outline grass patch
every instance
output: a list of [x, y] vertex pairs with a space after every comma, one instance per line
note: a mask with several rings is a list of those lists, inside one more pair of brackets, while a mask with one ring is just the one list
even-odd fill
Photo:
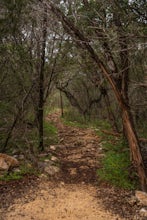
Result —
[[23, 175], [17, 172], [12, 172], [14, 173], [8, 173], [10, 174], [6, 173], [2, 176], [0, 177], [0, 181], [8, 181], [15, 180], [19, 180], [23, 178]]
[[133, 172], [129, 173], [130, 162], [129, 159], [127, 152], [119, 154], [121, 153], [111, 152], [113, 151], [106, 153], [106, 155], [102, 162], [102, 166], [104, 167], [97, 171], [98, 175], [99, 176], [101, 180], [107, 181], [114, 185], [115, 186], [120, 187], [126, 189], [134, 189], [137, 187], [137, 183], [136, 176], [135, 172]]
[[106, 181], [117, 187], [120, 187], [125, 189], [129, 189], [131, 190], [137, 188], [138, 184], [137, 176], [131, 165], [130, 158], [129, 148], [127, 143], [123, 138], [115, 139], [115, 137], [113, 137], [115, 140], [110, 139], [106, 137], [106, 139], [104, 143], [103, 144], [103, 148], [105, 152], [105, 156], [102, 160], [102, 168], [97, 171], [100, 180]]
[[68, 121], [67, 119], [63, 118], [62, 117], [62, 121], [65, 125], [75, 127], [84, 128], [88, 128], [89, 127], [87, 123], [85, 123], [87, 122], [83, 123], [76, 121]]
[[26, 175], [33, 175], [31, 174], [38, 176], [39, 174], [37, 170], [30, 164], [22, 164], [18, 169], [18, 170], [10, 172], [11, 173], [5, 172], [1, 177], [0, 175], [0, 180], [3, 181], [19, 180], [23, 178]]

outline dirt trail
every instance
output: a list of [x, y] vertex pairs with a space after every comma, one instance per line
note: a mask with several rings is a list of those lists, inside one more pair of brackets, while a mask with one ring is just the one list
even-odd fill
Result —
[[[104, 194], [104, 196], [115, 208], [115, 203], [119, 203], [117, 196], [112, 202], [108, 194], [109, 193], [108, 189], [102, 188], [97, 186], [98, 182], [96, 172], [100, 165], [100, 160], [103, 155], [99, 143], [100, 140], [91, 129], [85, 129], [75, 128], [63, 125], [58, 116], [58, 114], [49, 115], [47, 119], [54, 122], [58, 129], [60, 143], [54, 147], [57, 149], [52, 152], [58, 159], [60, 166], [60, 172], [48, 180], [42, 178], [38, 180], [38, 186], [30, 187], [28, 191], [14, 199], [13, 203], [7, 208], [6, 212], [1, 213], [0, 220], [62, 220], [60, 219], [69, 220], [113, 220], [134, 219], [132, 218], [122, 217], [107, 210], [102, 201], [101, 194]], [[120, 214], [125, 212], [126, 206], [126, 202], [124, 197], [124, 203], [120, 202], [121, 206], [116, 212]], [[122, 199], [124, 195], [122, 191]]]
[[16, 200], [14, 205], [13, 205], [8, 209], [8, 213], [5, 217], [6, 220], [10, 219], [13, 220], [32, 220], [30, 219], [39, 220], [59, 220], [63, 219], [68, 220], [80, 220], [78, 219], [87, 220], [104, 220], [108, 219], [113, 220], [120, 219], [105, 210], [100, 201], [95, 198], [96, 193], [96, 189], [88, 184], [83, 186], [79, 185], [60, 185], [55, 187], [53, 184], [48, 182], [43, 184], [39, 186], [36, 196], [36, 198], [32, 201], [25, 203], [23, 198]]
[[61, 171], [60, 174], [60, 180], [65, 182], [66, 183], [97, 183], [97, 179], [96, 170], [99, 168], [100, 164], [100, 160], [102, 156], [103, 156], [102, 151], [99, 145], [100, 140], [93, 130], [89, 129], [79, 128], [72, 127], [64, 125], [63, 124], [59, 118], [58, 113], [56, 113], [48, 116], [48, 120], [52, 121], [57, 126], [59, 139], [60, 144], [56, 146], [57, 148], [57, 157], [59, 158], [60, 162]]

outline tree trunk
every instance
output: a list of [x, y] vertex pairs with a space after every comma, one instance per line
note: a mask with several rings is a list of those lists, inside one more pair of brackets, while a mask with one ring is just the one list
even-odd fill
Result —
[[107, 79], [111, 86], [114, 92], [115, 96], [122, 111], [122, 117], [124, 129], [126, 134], [130, 149], [130, 151], [132, 158], [133, 164], [136, 170], [137, 170], [138, 176], [140, 180], [142, 190], [146, 192], [147, 190], [147, 178], [144, 165], [143, 159], [141, 153], [139, 142], [134, 126], [130, 110], [126, 104], [124, 98], [121, 93], [117, 87], [117, 85], [111, 77], [107, 71], [104, 66], [101, 65], [101, 70], [102, 70], [104, 75]]
[[135, 132], [134, 131], [134, 127], [132, 123], [130, 122], [132, 121], [131, 117], [130, 112], [127, 111], [129, 110], [123, 109], [122, 115], [124, 128], [125, 129], [125, 133], [127, 136], [127, 140], [128, 140], [131, 152], [132, 160], [134, 167], [137, 171], [138, 175], [140, 179], [141, 185], [143, 191], [147, 192], [147, 180], [146, 176], [145, 169], [139, 145], [139, 141]]
[[47, 34], [47, 8], [45, 4], [44, 7], [43, 22], [42, 39], [41, 60], [39, 78], [39, 95], [38, 112], [38, 116], [39, 134], [39, 150], [43, 151], [44, 149], [43, 136], [44, 138], [44, 131], [43, 127], [44, 123], [44, 75], [45, 57], [46, 40]]

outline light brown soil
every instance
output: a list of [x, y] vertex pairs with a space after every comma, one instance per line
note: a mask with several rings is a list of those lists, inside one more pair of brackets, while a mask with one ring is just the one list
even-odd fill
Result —
[[14, 205], [13, 205], [7, 210], [7, 214], [4, 219], [10, 220], [8, 219], [15, 220], [44, 220], [63, 220], [61, 219], [70, 220], [80, 220], [78, 219], [85, 220], [107, 220], [107, 219], [111, 220], [122, 219], [118, 217], [105, 210], [100, 200], [95, 197], [96, 193], [96, 188], [90, 185], [62, 185], [55, 187], [52, 183], [48, 182], [49, 183], [44, 183], [40, 185], [38, 190], [36, 196], [35, 200], [31, 201], [32, 202], [25, 203], [23, 198], [16, 200]]
[[[75, 128], [63, 125], [59, 117], [56, 113], [49, 116], [47, 119], [55, 123], [59, 132], [59, 139], [60, 143], [56, 146], [56, 150], [48, 151], [58, 158], [60, 166], [60, 172], [54, 176], [49, 178], [48, 180], [43, 178], [33, 180], [32, 184], [25, 188], [25, 185], [24, 186], [24, 193], [22, 185], [20, 186], [21, 190], [18, 194], [16, 184], [12, 184], [9, 188], [14, 187], [12, 198], [10, 191], [8, 194], [9, 202], [7, 201], [8, 205], [4, 206], [4, 200], [2, 203], [1, 215], [0, 220], [62, 220], [60, 219], [69, 220], [126, 220], [124, 219], [133, 220], [133, 213], [130, 214], [132, 207], [127, 204], [126, 198], [130, 197], [130, 193], [112, 188], [107, 185], [103, 185], [98, 182], [96, 171], [101, 165], [100, 161], [103, 156], [103, 153], [99, 145], [100, 140], [91, 129], [85, 129]], [[2, 187], [3, 200], [6, 199]], [[10, 203], [10, 199], [14, 200]], [[26, 184], [25, 181], [21, 184]], [[7, 192], [7, 185], [5, 189]]]

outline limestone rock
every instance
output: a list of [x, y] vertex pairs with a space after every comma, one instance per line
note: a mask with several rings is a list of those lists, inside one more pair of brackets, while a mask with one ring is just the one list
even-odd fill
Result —
[[52, 164], [51, 163], [53, 162], [49, 159], [45, 159], [44, 162]]
[[54, 156], [52, 156], [51, 159], [51, 161], [57, 162], [58, 160], [58, 158]]
[[136, 197], [142, 205], [147, 206], [147, 193], [140, 191], [136, 191], [135, 194]]
[[0, 158], [0, 170], [8, 170], [9, 168], [9, 166], [4, 159], [5, 158]]
[[65, 186], [65, 184], [62, 180], [60, 183], [61, 186]]
[[143, 208], [140, 210], [140, 215], [143, 217], [147, 217], [147, 209]]
[[77, 175], [77, 169], [75, 168], [71, 168], [69, 169], [70, 175], [73, 175], [71, 176]]
[[57, 148], [53, 145], [51, 145], [50, 147], [50, 151], [51, 150], [55, 151], [56, 149]]
[[19, 161], [15, 158], [6, 154], [4, 154], [0, 153], [0, 170], [5, 170], [6, 171], [10, 169], [11, 168], [19, 166]]
[[83, 165], [79, 167], [81, 168], [79, 169], [84, 170], [86, 170], [90, 167], [86, 166]]

